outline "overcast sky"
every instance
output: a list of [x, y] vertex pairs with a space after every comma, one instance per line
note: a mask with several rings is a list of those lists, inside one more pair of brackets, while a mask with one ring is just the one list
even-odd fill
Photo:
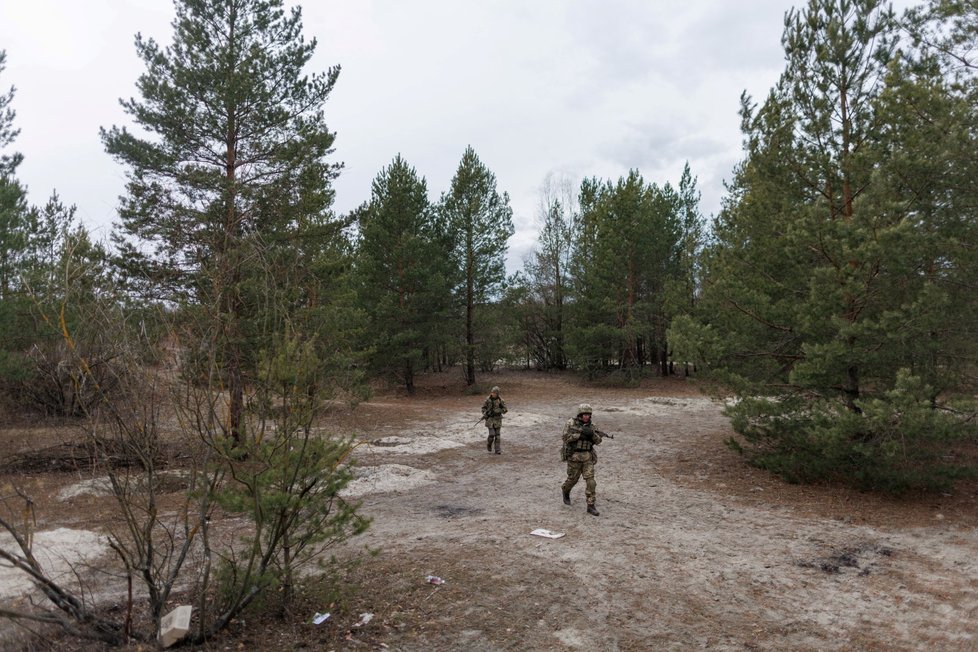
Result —
[[[371, 181], [399, 153], [426, 178], [433, 202], [447, 189], [466, 145], [472, 145], [484, 164], [496, 175], [499, 190], [510, 194], [517, 234], [510, 242], [509, 271], [515, 271], [537, 236], [541, 185], [549, 173], [579, 181], [589, 176], [616, 180], [634, 167], [650, 182], [676, 184], [687, 160], [698, 181], [705, 216], [715, 213], [741, 151], [738, 111], [741, 92], [763, 99], [783, 69], [782, 21], [793, 0], [412, 0], [316, 0], [303, 3], [304, 31], [319, 42], [311, 68], [320, 71], [338, 63], [343, 69], [325, 110], [329, 126], [338, 133], [335, 158], [346, 166], [337, 183], [336, 211], [345, 213], [369, 198]], [[133, 46], [136, 32], [169, 44], [174, 10], [169, 0], [0, 0], [0, 48], [7, 51], [7, 68], [0, 78], [0, 90], [17, 87], [13, 106], [21, 133], [11, 149], [26, 156], [17, 174], [28, 187], [32, 203], [42, 204], [54, 189], [100, 239], [106, 236], [116, 218], [117, 197], [123, 192], [125, 170], [102, 150], [98, 128], [129, 124], [118, 100], [134, 96], [136, 79], [145, 69]]]

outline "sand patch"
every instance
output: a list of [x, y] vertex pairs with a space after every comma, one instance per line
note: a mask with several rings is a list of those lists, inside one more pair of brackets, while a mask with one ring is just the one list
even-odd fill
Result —
[[696, 414], [701, 415], [714, 413], [720, 416], [725, 404], [706, 397], [650, 397], [629, 402], [619, 406], [610, 406], [599, 410], [595, 413], [601, 415], [602, 412], [635, 414], [652, 417]]
[[[81, 496], [113, 496], [113, 488], [108, 475], [89, 479], [65, 487], [56, 495], [59, 501], [66, 502]], [[165, 471], [158, 473], [156, 477], [157, 483], [156, 488], [157, 492], [165, 493], [187, 489], [190, 473], [186, 471]], [[145, 476], [134, 474], [129, 476], [119, 476], [121, 481], [126, 482], [137, 491], [145, 491]]]
[[[93, 562], [109, 550], [106, 539], [93, 531], [60, 528], [35, 533], [33, 543], [33, 554], [49, 578], [70, 587], [76, 582], [73, 576], [76, 567]], [[4, 563], [0, 563], [0, 599], [18, 597], [32, 590], [33, 584], [25, 573]], [[20, 554], [16, 544], [9, 534], [3, 533], [0, 537], [0, 549]]]
[[111, 483], [108, 477], [102, 477], [85, 480], [65, 487], [58, 493], [57, 498], [60, 501], [65, 502], [81, 496], [107, 496], [112, 494], [112, 488]]
[[396, 464], [387, 464], [383, 465], [359, 467], [355, 469], [355, 479], [340, 492], [342, 496], [349, 498], [358, 497], [369, 494], [391, 492], [404, 492], [434, 482], [436, 478], [435, 474], [430, 471], [418, 469], [409, 466]]
[[461, 442], [446, 438], [434, 437], [425, 437], [411, 438], [400, 436], [388, 436], [369, 441], [367, 445], [360, 447], [357, 451], [358, 456], [363, 457], [379, 454], [390, 454], [411, 455], [428, 454], [447, 449], [456, 448], [463, 445]]

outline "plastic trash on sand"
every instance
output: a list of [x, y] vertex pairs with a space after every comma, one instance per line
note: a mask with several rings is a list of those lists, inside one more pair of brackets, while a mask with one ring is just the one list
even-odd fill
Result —
[[445, 583], [445, 580], [437, 576], [432, 575], [428, 575], [425, 579], [426, 583], [437, 585], [441, 585]]
[[159, 640], [161, 647], [167, 648], [173, 645], [189, 632], [192, 610], [192, 606], [188, 605], [183, 605], [176, 608], [161, 619], [160, 624], [160, 629]]
[[540, 528], [534, 530], [529, 534], [533, 535], [548, 538], [555, 539], [560, 538], [565, 536], [565, 533], [551, 531], [551, 530]]
[[331, 613], [319, 613], [317, 612], [314, 616], [312, 621], [314, 625], [319, 625], [326, 621], [326, 620], [330, 618]]
[[374, 614], [366, 612], [360, 615], [360, 620], [352, 626], [355, 627], [359, 627], [365, 625], [371, 621], [374, 615]]

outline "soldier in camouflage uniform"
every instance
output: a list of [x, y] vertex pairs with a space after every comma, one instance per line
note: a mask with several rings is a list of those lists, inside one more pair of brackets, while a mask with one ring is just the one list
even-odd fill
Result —
[[489, 453], [501, 454], [500, 447], [501, 439], [500, 432], [502, 420], [502, 415], [508, 411], [505, 401], [499, 396], [500, 388], [494, 385], [482, 408], [482, 415], [488, 429], [487, 449]]
[[582, 475], [586, 484], [587, 513], [596, 516], [600, 515], [595, 506], [596, 494], [596, 483], [594, 475], [594, 466], [597, 460], [594, 446], [601, 443], [603, 434], [595, 428], [591, 422], [592, 407], [586, 403], [579, 405], [577, 416], [567, 422], [563, 434], [563, 441], [567, 451], [567, 478], [562, 486], [563, 503], [571, 505], [570, 492]]

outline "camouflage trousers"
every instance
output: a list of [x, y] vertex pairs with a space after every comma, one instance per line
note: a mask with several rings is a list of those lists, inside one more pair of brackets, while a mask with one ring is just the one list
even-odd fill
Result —
[[499, 454], [501, 440], [500, 427], [488, 427], [487, 450], [491, 452], [493, 451]]
[[584, 461], [572, 461], [567, 461], [567, 478], [563, 484], [562, 489], [565, 494], [569, 494], [571, 490], [577, 483], [582, 475], [586, 484], [585, 494], [586, 498], [587, 505], [594, 505], [596, 498], [596, 482], [594, 472], [594, 462], [590, 460]]

